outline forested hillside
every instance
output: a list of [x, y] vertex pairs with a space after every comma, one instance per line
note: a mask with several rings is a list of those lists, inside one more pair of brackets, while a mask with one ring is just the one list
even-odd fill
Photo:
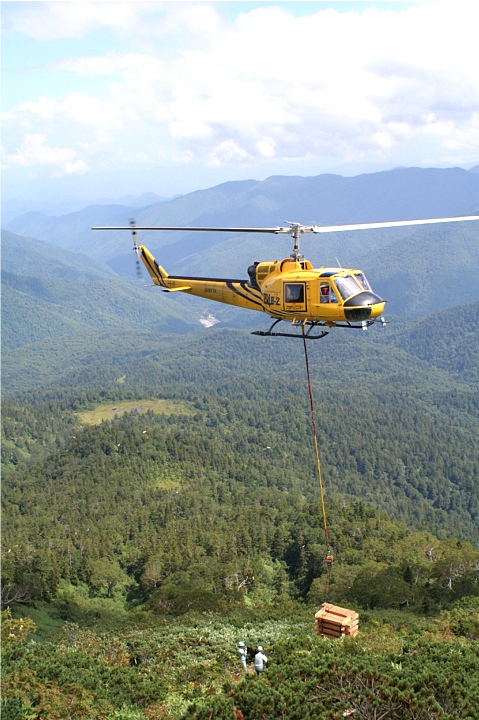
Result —
[[436, 367], [444, 369], [454, 378], [460, 378], [469, 383], [476, 383], [479, 378], [479, 347], [478, 338], [479, 316], [479, 301], [468, 305], [454, 307], [421, 320], [404, 329], [399, 328], [393, 343], [398, 347]]
[[[81, 427], [81, 419], [56, 405], [63, 418], [52, 422], [56, 404], [41, 405], [28, 410], [11, 403], [4, 408], [4, 547], [10, 550], [2, 566], [8, 584], [30, 585], [34, 597], [54, 597], [61, 579], [88, 582], [95, 561], [117, 568], [119, 582], [140, 582], [146, 564], [157, 561], [163, 581], [199, 563], [196, 572], [208, 574], [206, 588], [221, 598], [217, 585], [228, 575], [241, 574], [240, 582], [250, 573], [260, 579], [262, 564], [280, 560], [277, 570], [289, 568], [285, 581], [294, 585], [296, 593], [307, 596], [313, 578], [320, 574], [324, 542], [309, 429], [303, 399], [274, 399], [273, 384], [256, 393], [253, 384], [235, 395], [232, 384], [224, 384], [213, 398], [189, 396], [195, 414], [167, 417], [135, 412], [99, 426]], [[363, 395], [357, 412], [350, 406], [351, 422], [337, 422], [332, 432], [321, 422], [321, 452], [330, 508], [347, 496], [360, 527], [365, 518], [374, 519], [371, 528], [361, 530], [352, 547], [359, 551], [376, 536], [384, 554], [389, 543], [385, 526], [356, 502], [360, 499], [384, 508], [416, 529], [428, 527], [443, 539], [454, 535], [477, 542], [477, 443], [471, 446], [471, 433], [457, 428], [448, 442], [448, 427], [416, 408], [411, 414], [402, 402], [396, 413], [400, 430], [391, 431], [390, 412], [382, 413], [375, 403], [365, 412]], [[346, 564], [350, 546], [343, 536], [341, 512], [337, 506], [330, 517], [333, 546]], [[391, 558], [404, 559], [404, 549], [390, 548]], [[336, 394], [338, 405], [345, 407], [345, 395]], [[321, 416], [336, 411], [321, 404]], [[362, 417], [361, 433], [352, 430]], [[267, 395], [271, 397], [268, 407], [261, 409]], [[375, 562], [377, 548], [371, 548]], [[394, 456], [387, 448], [396, 447]]]
[[[478, 397], [465, 367], [452, 380], [448, 372], [399, 349], [399, 329], [385, 345], [384, 335], [328, 338], [310, 349], [329, 527], [335, 562], [330, 573], [324, 562], [326, 550], [315, 469], [301, 346], [284, 340], [268, 341], [237, 331], [214, 331], [207, 335], [158, 338], [138, 360], [139, 345], [116, 355], [115, 364], [93, 364], [3, 402], [3, 601], [18, 617], [26, 615], [38, 624], [34, 647], [25, 636], [35, 625], [5, 618], [3, 711], [6, 718], [127, 718], [231, 717], [235, 707], [236, 717], [294, 718], [331, 716], [330, 712], [378, 708], [396, 718], [471, 717], [477, 700], [473, 685], [463, 685], [458, 679], [475, 671], [479, 630], [477, 552]], [[357, 608], [361, 614], [361, 636], [341, 644], [314, 637], [313, 613], [326, 600]], [[263, 678], [241, 677], [234, 648], [239, 639], [264, 644], [271, 665]], [[109, 403], [112, 420], [88, 426], [84, 412]], [[143, 412], [142, 397], [169, 397], [168, 409], [160, 414]], [[116, 417], [126, 399], [137, 399], [135, 410]]]
[[[138, 335], [130, 349], [121, 344], [114, 352], [111, 340], [93, 359], [86, 345], [81, 348], [87, 361], [80, 370], [79, 358], [64, 356], [61, 361], [76, 365], [62, 374], [49, 365], [48, 387], [10, 399], [4, 409], [4, 491], [6, 544], [20, 548], [8, 558], [9, 564], [28, 547], [30, 560], [14, 567], [18, 584], [46, 559], [55, 569], [56, 583], [71, 572], [84, 580], [89, 554], [78, 550], [90, 542], [124, 565], [123, 553], [144, 545], [147, 559], [157, 546], [156, 512], [171, 496], [176, 504], [192, 492], [202, 499], [196, 515], [205, 519], [211, 511], [202, 503], [211, 502], [232, 483], [227, 493], [246, 493], [245, 499], [231, 504], [256, 506], [258, 490], [298, 497], [317, 494], [301, 347], [286, 340], [266, 341], [238, 332], [215, 331], [189, 338], [146, 336], [139, 360]], [[467, 366], [452, 365], [451, 372], [424, 360], [410, 325], [401, 332], [364, 337], [331, 336], [310, 349], [314, 391], [318, 408], [318, 429], [326, 487], [331, 498], [344, 495], [382, 508], [415, 528], [427, 528], [438, 537], [455, 536], [477, 542], [478, 394]], [[157, 396], [188, 400], [195, 414], [175, 417], [130, 415], [97, 427], [84, 427], [75, 412], [107, 399], [114, 405], [124, 399]], [[255, 524], [261, 518], [254, 515], [244, 524], [235, 514], [227, 518], [225, 529], [239, 521], [248, 534], [247, 547], [256, 545]], [[443, 339], [450, 311], [446, 312], [438, 335], [430, 334], [429, 351]], [[457, 357], [461, 339], [449, 334], [449, 356]], [[462, 320], [470, 326], [478, 307], [462, 308]], [[191, 546], [204, 546], [203, 530], [197, 523]], [[196, 500], [190, 499], [179, 514], [189, 519]], [[94, 506], [100, 520], [93, 528], [86, 523]], [[52, 495], [47, 516], [40, 512], [43, 498]], [[55, 592], [52, 577], [37, 592]], [[50, 541], [59, 536], [47, 554], [40, 537]], [[320, 518], [316, 512], [316, 543], [320, 543]], [[477, 352], [477, 335], [471, 338], [470, 353]], [[303, 578], [300, 592], [308, 593], [309, 585]], [[70, 499], [79, 492], [82, 499], [78, 506]], [[268, 543], [262, 548], [270, 558], [272, 550]], [[131, 504], [132, 493], [142, 500]], [[172, 564], [171, 573], [183, 569]], [[214, 531], [221, 538], [220, 523]], [[35, 358], [41, 370], [41, 355]], [[64, 565], [67, 552], [69, 571]]]
[[[373, 327], [366, 332], [335, 329], [308, 348], [330, 547], [326, 543], [316, 466], [302, 343], [288, 338], [262, 338], [248, 332], [270, 325], [260, 313], [221, 315], [225, 323], [249, 326], [200, 328], [198, 320], [217, 306], [178, 300], [119, 279], [106, 265], [35, 240], [4, 234], [2, 398], [2, 715], [6, 720], [234, 718], [238, 720], [329, 720], [336, 717], [391, 718], [398, 720], [476, 720], [479, 687], [469, 679], [477, 674], [479, 627], [479, 313], [475, 232], [463, 227], [453, 254], [448, 229], [356, 243], [354, 253], [368, 262], [366, 269], [375, 288], [390, 300], [387, 328]], [[305, 179], [272, 178], [264, 184], [244, 183], [237, 220], [256, 206], [260, 214], [282, 211], [294, 185], [299, 203]], [[314, 613], [328, 600], [360, 612], [360, 635], [340, 642], [314, 635]], [[238, 201], [236, 183], [162, 204], [165, 218], [179, 206], [196, 219], [200, 200], [209, 202], [211, 212]], [[176, 246], [177, 261], [201, 265], [209, 257], [227, 265], [244, 250], [228, 241], [188, 259], [186, 244]], [[251, 670], [252, 650], [263, 644], [269, 661], [262, 678]], [[244, 675], [235, 650], [239, 639], [249, 645], [248, 672]], [[362, 213], [360, 181], [347, 184], [357, 213]], [[398, 172], [389, 177], [391, 191], [401, 179]], [[377, 262], [377, 283], [367, 269]], [[324, 562], [329, 550], [334, 558], [332, 566]]]
[[34, 279], [2, 273], [3, 339], [4, 347], [13, 348], [32, 344], [47, 338], [57, 337], [70, 339], [95, 332], [127, 332], [133, 328], [144, 327], [155, 333], [171, 330], [181, 333], [192, 329], [193, 321], [198, 322], [199, 312], [192, 318], [185, 318], [179, 306], [160, 295], [143, 291], [130, 283], [119, 279], [77, 283], [65, 280]]
[[[475, 370], [477, 354], [477, 333], [472, 332], [464, 351], [461, 335], [455, 328], [459, 316], [465, 328], [473, 326], [477, 312], [476, 304], [442, 315], [436, 334], [429, 332], [427, 345], [430, 355], [438, 358], [436, 366], [415, 338], [423, 338], [422, 321], [407, 325], [350, 337], [337, 331], [310, 348], [313, 383], [321, 421], [318, 425], [327, 476], [336, 490], [362, 497], [407, 520], [428, 525], [435, 533], [447, 532], [477, 539], [477, 475], [478, 397]], [[226, 438], [239, 432], [232, 418], [238, 416], [238, 428], [245, 428], [252, 442], [274, 447], [267, 463], [283, 462], [284, 455], [291, 455], [291, 471], [303, 474], [308, 487], [314, 487], [314, 464], [308, 443], [309, 424], [301, 344], [285, 339], [264, 340], [239, 331], [212, 331], [189, 337], [124, 334], [120, 343], [116, 335], [82, 337], [60, 351], [61, 340], [36, 343], [26, 359], [22, 348], [10, 352], [4, 368], [5, 389], [11, 393], [23, 389], [22, 402], [59, 401], [66, 407], [90, 396], [109, 399], [159, 397], [196, 398], [213, 406], [224, 406], [217, 423]], [[446, 336], [450, 365], [441, 359]], [[28, 391], [40, 383], [45, 386], [41, 393]]]
[[116, 277], [116, 275], [108, 265], [95, 261], [82, 254], [61, 249], [49, 243], [18, 235], [2, 230], [1, 238], [2, 244], [2, 264], [3, 270], [14, 275], [32, 278], [54, 278], [72, 281], [88, 281]]
[[[46, 338], [72, 339], [76, 336], [99, 332], [127, 332], [137, 328], [148, 328], [156, 333], [172, 328], [178, 333], [190, 331], [201, 315], [197, 312], [186, 318], [180, 307], [162, 294], [150, 292], [144, 288], [121, 279], [108, 267], [83, 255], [62, 250], [43, 242], [2, 232], [2, 343], [4, 348], [16, 348], [30, 345]], [[32, 353], [27, 349], [23, 356], [32, 358]]]

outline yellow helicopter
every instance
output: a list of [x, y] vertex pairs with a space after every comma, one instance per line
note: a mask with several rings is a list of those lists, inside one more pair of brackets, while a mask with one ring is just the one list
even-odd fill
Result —
[[[374, 293], [363, 271], [359, 269], [323, 266], [316, 268], [300, 254], [299, 247], [300, 236], [306, 233], [321, 233], [475, 220], [479, 220], [479, 216], [464, 216], [459, 217], [330, 226], [308, 226], [295, 222], [288, 222], [286, 227], [262, 228], [181, 227], [137, 227], [132, 219], [128, 227], [94, 227], [93, 230], [131, 230], [133, 235], [133, 248], [136, 254], [138, 271], [140, 256], [154, 284], [166, 292], [182, 292], [215, 301], [248, 309], [264, 312], [275, 320], [267, 331], [254, 331], [255, 335], [318, 339], [327, 335], [330, 328], [336, 327], [367, 330], [376, 321], [386, 324], [383, 314], [386, 301]], [[289, 234], [294, 242], [292, 255], [282, 260], [255, 262], [248, 267], [248, 280], [193, 277], [170, 275], [162, 268], [144, 245], [138, 245], [136, 233], [140, 231], [182, 231]], [[302, 333], [272, 331], [282, 321], [289, 321], [293, 327], [301, 327]], [[329, 328], [314, 335], [315, 328]]]

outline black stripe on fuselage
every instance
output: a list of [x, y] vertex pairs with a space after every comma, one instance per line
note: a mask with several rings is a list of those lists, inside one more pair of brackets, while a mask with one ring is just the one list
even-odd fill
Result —
[[[258, 295], [254, 294], [252, 289], [245, 280], [225, 280], [226, 286], [233, 292], [242, 298], [248, 301], [259, 306], [263, 311], [263, 303], [259, 300]], [[245, 294], [238, 289], [239, 288], [234, 287], [233, 283], [236, 283], [240, 285], [243, 291], [247, 291], [248, 294]]]
[[250, 296], [256, 300], [260, 299], [262, 298], [262, 294], [259, 288], [252, 288], [248, 281], [244, 281], [240, 281], [240, 282], [242, 289], [246, 291]]

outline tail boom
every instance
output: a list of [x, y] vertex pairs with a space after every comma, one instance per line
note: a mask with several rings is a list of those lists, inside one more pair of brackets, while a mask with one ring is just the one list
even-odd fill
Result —
[[140, 245], [141, 258], [154, 284], [160, 287], [166, 292], [183, 292], [210, 300], [245, 308], [260, 311], [264, 311], [261, 292], [257, 289], [250, 286], [247, 280], [190, 277], [169, 275], [156, 261], [146, 247]]

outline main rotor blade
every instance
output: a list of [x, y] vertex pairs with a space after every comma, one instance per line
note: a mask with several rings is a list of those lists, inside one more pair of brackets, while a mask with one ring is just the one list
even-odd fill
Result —
[[479, 215], [466, 216], [442, 218], [436, 218], [413, 220], [367, 223], [343, 225], [319, 226], [315, 226], [311, 232], [318, 233], [347, 231], [382, 228], [408, 226], [430, 224], [435, 224], [453, 222], [457, 222], [473, 220], [479, 220]]
[[[453, 217], [395, 221], [321, 226], [305, 226], [298, 223], [293, 223], [288, 227], [261, 228], [213, 227], [175, 227], [153, 226], [136, 226], [134, 230], [153, 231], [180, 231], [248, 233], [262, 233], [285, 234], [293, 235], [307, 233], [324, 233], [359, 230], [433, 224], [479, 220], [479, 215]], [[131, 226], [99, 226], [91, 228], [95, 230], [131, 230]]]
[[[135, 226], [135, 230], [154, 231], [160, 230], [163, 231], [190, 231], [213, 232], [239, 232], [244, 233], [248, 232], [255, 233], [278, 233], [287, 231], [289, 232], [291, 228], [283, 228], [279, 227], [273, 228], [239, 228], [205, 227], [167, 227], [153, 226], [149, 227], [143, 226]], [[101, 227], [93, 227], [92, 230], [131, 230], [131, 227], [125, 226], [105, 226]]]

